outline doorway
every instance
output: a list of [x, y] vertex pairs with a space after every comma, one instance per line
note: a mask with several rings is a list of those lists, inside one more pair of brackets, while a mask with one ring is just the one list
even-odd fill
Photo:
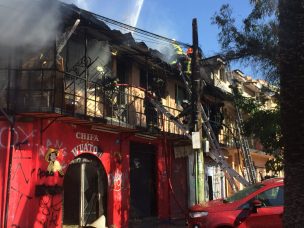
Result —
[[81, 155], [73, 160], [70, 164], [64, 177], [64, 188], [63, 205], [64, 209], [63, 214], [63, 223], [64, 227], [75, 226], [75, 225], [82, 226], [86, 226], [101, 218], [103, 216], [108, 217], [106, 216], [107, 202], [107, 175], [100, 161], [95, 156], [88, 154], [84, 155]]
[[213, 200], [213, 183], [212, 176], [208, 176], [208, 192], [209, 200]]
[[142, 219], [151, 217], [155, 217], [157, 215], [156, 180], [156, 147], [149, 144], [131, 143], [130, 148], [130, 204], [131, 208], [130, 213], [130, 220], [138, 219]]

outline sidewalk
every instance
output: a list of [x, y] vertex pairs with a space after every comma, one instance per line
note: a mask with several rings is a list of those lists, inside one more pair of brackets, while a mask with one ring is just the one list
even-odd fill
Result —
[[149, 219], [137, 220], [133, 220], [133, 221], [129, 223], [129, 227], [132, 228], [169, 228], [178, 227], [182, 227], [187, 228], [185, 219], [178, 219], [164, 220], [160, 220], [155, 218], [151, 218]]

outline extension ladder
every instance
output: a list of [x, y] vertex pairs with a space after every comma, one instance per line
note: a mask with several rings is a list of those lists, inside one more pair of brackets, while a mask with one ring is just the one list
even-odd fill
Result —
[[240, 147], [242, 152], [245, 167], [248, 178], [248, 180], [251, 184], [256, 183], [257, 179], [256, 178], [256, 172], [252, 158], [250, 152], [250, 150], [247, 138], [244, 137], [244, 134], [242, 128], [243, 121], [241, 113], [237, 105], [235, 105], [236, 109], [237, 117], [236, 124], [237, 128], [237, 132], [239, 140]]
[[[248, 186], [249, 184], [247, 180], [233, 169], [231, 168], [225, 159], [217, 139], [210, 124], [209, 120], [206, 114], [202, 105], [200, 105], [201, 112], [203, 121], [202, 120], [202, 125], [205, 132], [210, 143], [212, 149], [210, 155], [210, 157], [220, 165], [223, 170], [227, 172], [226, 177], [231, 187], [235, 190], [237, 190], [237, 186], [234, 180], [235, 179], [237, 180], [245, 186]], [[190, 97], [192, 93], [185, 76], [181, 70], [180, 74], [183, 81], [186, 86], [187, 91], [189, 95]], [[245, 140], [243, 144], [246, 143], [248, 149], [248, 142]], [[253, 182], [249, 181], [251, 182], [249, 183], [255, 183]], [[244, 139], [243, 136], [242, 139]]]
[[[224, 155], [221, 149], [217, 139], [209, 122], [209, 120], [204, 110], [202, 105], [200, 105], [200, 110], [202, 114], [202, 125], [205, 132], [210, 143], [212, 150], [209, 152], [209, 156], [222, 168], [229, 183], [233, 191], [237, 191], [238, 189], [235, 180], [236, 180], [245, 186], [245, 187], [249, 185], [249, 182], [232, 168], [229, 165], [225, 159]], [[178, 128], [182, 130], [189, 139], [193, 139], [189, 133], [187, 128], [179, 121], [174, 119], [174, 116], [167, 110], [157, 101], [151, 97], [149, 97], [152, 103], [156, 108], [159, 111], [174, 122]], [[189, 95], [191, 95], [192, 92], [188, 86], [186, 88]], [[185, 77], [181, 71], [182, 78], [187, 86]]]

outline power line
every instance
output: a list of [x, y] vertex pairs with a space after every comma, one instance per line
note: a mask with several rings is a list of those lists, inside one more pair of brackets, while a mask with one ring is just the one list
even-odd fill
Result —
[[[82, 12], [95, 16], [97, 19], [108, 23], [114, 25], [132, 32], [138, 33], [146, 36], [151, 37], [158, 40], [164, 41], [170, 43], [176, 43], [187, 48], [192, 47], [190, 44], [179, 41], [174, 40], [157, 34], [138, 28], [134, 27], [118, 21], [108, 18], [86, 10], [78, 8], [80, 14]], [[63, 3], [65, 6], [69, 6], [67, 4]]]

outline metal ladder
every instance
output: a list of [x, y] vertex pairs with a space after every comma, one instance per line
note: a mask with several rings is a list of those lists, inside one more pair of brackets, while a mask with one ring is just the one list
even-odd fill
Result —
[[[226, 175], [225, 175], [230, 185], [235, 192], [237, 190], [237, 186], [234, 180], [235, 179], [241, 183], [245, 186], [249, 186], [249, 182], [242, 176], [229, 166], [229, 165], [225, 159], [217, 139], [210, 124], [209, 120], [202, 105], [200, 105], [200, 110], [202, 114], [202, 120], [203, 118], [202, 125], [204, 130], [210, 143], [212, 149], [210, 154], [209, 156], [220, 165], [223, 170], [226, 171]], [[180, 75], [184, 83], [185, 83], [188, 94], [191, 96], [192, 92], [189, 86], [185, 76], [181, 70], [180, 71]], [[248, 142], [246, 141], [247, 142], [247, 146], [248, 146]], [[252, 182], [250, 181], [250, 183], [254, 183]]]
[[230, 75], [231, 80], [232, 78], [231, 85], [232, 85], [231, 89], [235, 106], [236, 110], [236, 128], [240, 146], [241, 152], [244, 160], [244, 164], [247, 176], [248, 181], [252, 184], [257, 182], [257, 178], [256, 171], [250, 152], [250, 150], [247, 138], [245, 137], [244, 136], [243, 127], [242, 129], [243, 124], [243, 120], [241, 112], [236, 101], [236, 94], [238, 90], [237, 87], [237, 83], [233, 77], [230, 68], [229, 64], [228, 66], [228, 70]]
[[240, 146], [244, 160], [244, 163], [246, 171], [248, 177], [248, 181], [252, 184], [257, 182], [256, 174], [256, 170], [250, 153], [250, 150], [247, 138], [245, 137], [242, 129], [243, 121], [241, 113], [237, 105], [235, 105], [237, 114], [236, 127], [237, 125], [237, 132], [239, 140]]
[[235, 180], [236, 180], [245, 186], [249, 186], [249, 182], [242, 176], [232, 168], [229, 165], [225, 159], [224, 155], [217, 139], [210, 124], [209, 120], [204, 110], [202, 105], [200, 105], [202, 116], [203, 121], [202, 122], [202, 126], [205, 132], [210, 144], [212, 149], [209, 154], [209, 155], [213, 160], [217, 162], [226, 173], [226, 177], [230, 185], [234, 191], [238, 190], [238, 188], [235, 182]]
[[[249, 182], [232, 168], [229, 165], [226, 160], [215, 135], [209, 122], [209, 120], [201, 104], [200, 107], [202, 115], [202, 125], [205, 132], [210, 143], [212, 149], [209, 153], [209, 156], [224, 170], [225, 176], [229, 183], [233, 191], [237, 191], [238, 189], [235, 180], [236, 180], [245, 186], [249, 186]], [[151, 97], [149, 97], [152, 103], [157, 109], [159, 111], [174, 122], [185, 134], [189, 139], [192, 139], [191, 135], [188, 133], [188, 129], [180, 122], [174, 119], [172, 114], [168, 111], [157, 101]], [[192, 92], [188, 86], [186, 86], [187, 91], [190, 96]], [[185, 77], [182, 72], [180, 74], [186, 85], [186, 81]]]

